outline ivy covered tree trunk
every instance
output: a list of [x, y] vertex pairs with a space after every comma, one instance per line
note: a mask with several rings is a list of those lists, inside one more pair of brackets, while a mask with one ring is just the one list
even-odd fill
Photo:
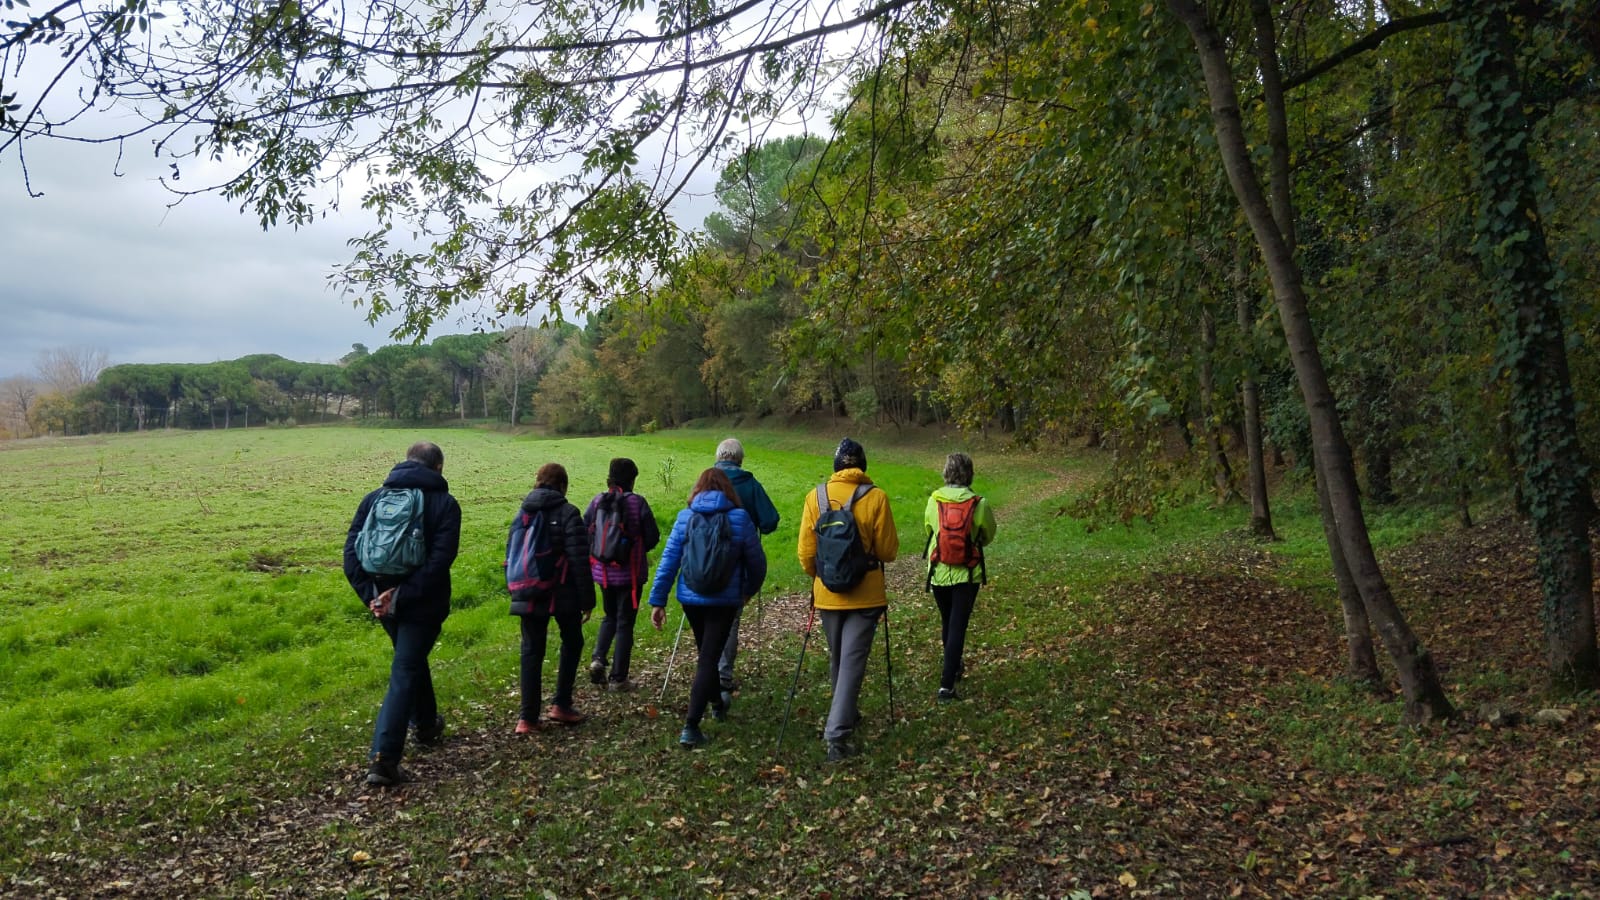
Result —
[[1533, 129], [1525, 113], [1511, 20], [1513, 4], [1499, 0], [1471, 3], [1462, 21], [1465, 32], [1456, 90], [1469, 119], [1468, 133], [1475, 160], [1478, 201], [1476, 250], [1494, 303], [1503, 320], [1498, 362], [1511, 381], [1510, 415], [1515, 456], [1538, 546], [1548, 667], [1557, 690], [1578, 691], [1600, 687], [1600, 656], [1597, 652], [1589, 527], [1592, 502], [1587, 468], [1580, 448], [1562, 318], [1562, 277], [1550, 256], [1541, 219], [1540, 200], [1547, 192], [1541, 172], [1527, 151]]
[[[1341, 421], [1312, 326], [1301, 273], [1252, 163], [1227, 49], [1204, 6], [1191, 0], [1167, 0], [1170, 9], [1189, 31], [1195, 43], [1210, 102], [1213, 126], [1226, 173], [1263, 256], [1293, 364], [1308, 413], [1319, 477], [1325, 480], [1334, 531], [1366, 610], [1395, 666], [1405, 699], [1404, 719], [1410, 724], [1451, 717], [1455, 713], [1440, 683], [1432, 658], [1408, 626], [1379, 567], [1362, 512], [1353, 458]], [[1262, 54], [1263, 86], [1268, 106], [1281, 123], [1283, 96], [1274, 53]], [[1285, 224], [1293, 222], [1292, 209], [1284, 184], [1274, 178], [1274, 199]]]

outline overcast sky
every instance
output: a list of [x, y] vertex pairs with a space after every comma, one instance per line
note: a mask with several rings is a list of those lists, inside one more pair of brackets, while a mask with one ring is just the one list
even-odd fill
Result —
[[[345, 242], [368, 231], [373, 221], [358, 208], [298, 230], [282, 227], [264, 232], [253, 217], [217, 195], [194, 196], [172, 207], [174, 197], [157, 180], [166, 171], [152, 160], [148, 138], [130, 140], [119, 162], [116, 147], [33, 140], [27, 146], [27, 169], [32, 188], [44, 196], [29, 197], [15, 148], [0, 156], [0, 377], [33, 374], [39, 355], [53, 349], [104, 350], [110, 363], [210, 362], [269, 352], [305, 362], [335, 362], [357, 342], [374, 348], [390, 342], [396, 316], [369, 326], [365, 311], [328, 284], [328, 276], [352, 255]], [[671, 209], [681, 226], [697, 229], [716, 205], [711, 193], [722, 165], [713, 162], [698, 169]], [[751, 123], [744, 138], [752, 144], [807, 130], [804, 115], [791, 121]], [[427, 338], [470, 331], [476, 323], [453, 314], [436, 322]], [[193, 189], [205, 183], [205, 173], [188, 160], [181, 185]]]
[[[28, 170], [37, 198], [28, 196], [14, 152], [0, 161], [0, 376], [33, 375], [39, 354], [58, 347], [105, 350], [111, 363], [214, 362], [256, 353], [272, 353], [303, 362], [335, 362], [359, 342], [373, 348], [390, 343], [396, 315], [369, 326], [365, 311], [329, 284], [327, 276], [352, 255], [345, 242], [368, 231], [372, 221], [360, 209], [332, 215], [298, 231], [284, 226], [263, 232], [255, 217], [217, 195], [194, 196], [170, 208], [174, 196], [156, 180], [162, 171], [130, 149], [119, 169], [113, 149], [36, 142], [29, 145]], [[716, 178], [716, 169], [696, 174], [697, 186], [674, 205], [680, 224], [695, 229], [716, 205], [709, 195]], [[474, 321], [452, 315], [435, 324], [427, 338], [473, 330]], [[185, 186], [200, 182], [199, 172], [184, 172]]]
[[14, 153], [0, 160], [0, 376], [32, 374], [39, 353], [59, 347], [104, 349], [111, 363], [208, 362], [270, 352], [300, 361], [334, 362], [358, 342], [373, 347], [388, 343], [391, 321], [369, 326], [361, 309], [328, 285], [327, 275], [350, 255], [344, 241], [365, 231], [363, 218], [329, 219], [297, 231], [284, 227], [264, 232], [254, 218], [214, 194], [191, 198], [169, 210], [172, 197], [156, 180], [147, 158], [126, 160], [119, 178], [113, 150], [38, 142], [29, 146], [28, 169], [39, 198], [28, 197]]

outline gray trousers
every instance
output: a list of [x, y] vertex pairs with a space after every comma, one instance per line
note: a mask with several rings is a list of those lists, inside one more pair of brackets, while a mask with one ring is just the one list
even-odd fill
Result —
[[858, 700], [879, 617], [885, 612], [886, 606], [860, 610], [818, 610], [830, 653], [830, 670], [833, 694], [830, 711], [823, 738], [828, 742], [843, 741], [851, 735], [859, 720]]

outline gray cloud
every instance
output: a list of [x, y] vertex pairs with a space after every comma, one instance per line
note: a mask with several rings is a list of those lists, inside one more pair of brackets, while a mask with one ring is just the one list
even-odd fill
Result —
[[39, 353], [64, 346], [105, 349], [111, 362], [207, 362], [269, 352], [304, 361], [335, 361], [357, 341], [374, 347], [388, 342], [393, 320], [369, 326], [365, 313], [327, 283], [327, 275], [350, 255], [344, 241], [366, 229], [360, 216], [330, 217], [298, 231], [282, 228], [264, 232], [256, 220], [215, 195], [196, 196], [168, 209], [173, 198], [147, 170], [116, 176], [116, 157], [94, 148], [33, 144], [27, 165], [38, 199], [27, 196], [15, 156], [0, 160], [0, 376], [31, 374]]

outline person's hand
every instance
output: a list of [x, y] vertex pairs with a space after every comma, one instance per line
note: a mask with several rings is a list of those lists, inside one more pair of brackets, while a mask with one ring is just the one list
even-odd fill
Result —
[[651, 621], [656, 630], [662, 630], [666, 615], [666, 611], [664, 607], [653, 607], [651, 614]]
[[381, 618], [390, 614], [393, 608], [395, 588], [391, 588], [382, 592], [369, 603], [369, 608], [374, 616]]

